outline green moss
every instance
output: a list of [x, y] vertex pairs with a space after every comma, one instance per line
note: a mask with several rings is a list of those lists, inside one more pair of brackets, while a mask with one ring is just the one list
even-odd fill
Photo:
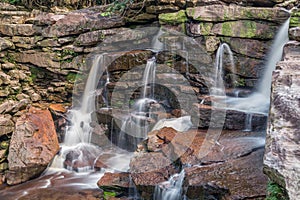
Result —
[[171, 25], [179, 24], [187, 22], [188, 19], [187, 18], [186, 14], [184, 10], [180, 10], [180, 11], [172, 13], [164, 13], [159, 15], [159, 22], [162, 24], [173, 24]]
[[30, 70], [31, 74], [28, 79], [28, 80], [30, 83], [34, 83], [36, 81], [37, 77], [37, 75], [39, 72], [38, 68], [34, 67], [31, 67]]
[[300, 27], [300, 17], [291, 17], [290, 20], [290, 27]]
[[68, 63], [72, 62], [73, 58], [79, 55], [78, 54], [78, 53], [73, 50], [69, 49], [63, 49], [61, 53], [61, 59], [60, 57], [61, 62], [68, 62]]
[[116, 193], [114, 192], [104, 191], [104, 192], [103, 196], [105, 200], [106, 200], [110, 197], [115, 197], [116, 195]]
[[213, 23], [200, 23], [199, 27], [200, 26], [201, 35], [210, 35], [211, 34], [212, 26], [213, 28]]
[[240, 30], [240, 37], [250, 38], [254, 38], [256, 35], [257, 28], [256, 27], [256, 23], [253, 21], [243, 21], [243, 25]]
[[266, 200], [284, 200], [288, 199], [288, 196], [284, 188], [281, 187], [277, 184], [273, 182], [268, 181], [270, 182], [268, 182], [267, 191], [267, 196]]
[[7, 53], [3, 59], [2, 57], [2, 61], [4, 62], [7, 62], [14, 63], [15, 65], [16, 61], [16, 60], [13, 54]]
[[71, 72], [69, 72], [66, 77], [67, 81], [73, 83], [74, 83], [77, 77], [77, 73]]
[[294, 9], [291, 15], [293, 17], [300, 17], [300, 9]]
[[233, 35], [232, 24], [231, 22], [224, 22], [222, 25], [222, 35], [228, 36], [232, 36]]

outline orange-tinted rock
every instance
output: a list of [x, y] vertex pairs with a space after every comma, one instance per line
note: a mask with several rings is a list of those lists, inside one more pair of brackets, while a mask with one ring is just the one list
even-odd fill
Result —
[[56, 112], [60, 112], [64, 113], [68, 111], [67, 110], [65, 106], [61, 104], [50, 104], [49, 108], [54, 111]]
[[47, 166], [53, 158], [59, 149], [59, 145], [54, 125], [53, 120], [49, 111], [47, 110], [43, 110], [31, 107], [28, 112], [24, 114], [17, 120], [15, 130], [13, 134], [11, 139], [8, 158], [9, 164], [9, 171], [6, 172], [7, 183], [11, 185], [20, 183], [28, 180], [39, 175]]

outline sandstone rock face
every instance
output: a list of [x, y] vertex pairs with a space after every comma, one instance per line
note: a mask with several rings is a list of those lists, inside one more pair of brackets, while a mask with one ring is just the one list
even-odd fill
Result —
[[266, 150], [264, 161], [265, 172], [273, 181], [286, 188], [290, 199], [295, 200], [299, 198], [300, 194], [300, 187], [299, 183], [300, 177], [300, 166], [299, 143], [300, 139], [299, 134], [299, 124], [300, 114], [299, 106], [300, 72], [299, 74], [300, 61], [299, 56], [294, 56], [300, 53], [299, 49], [300, 45], [294, 42], [295, 43], [288, 43], [285, 47], [285, 51], [284, 60], [278, 63], [275, 71], [273, 74], [271, 101], [270, 117], [267, 131]]
[[42, 110], [35, 108], [31, 107], [28, 113], [26, 113], [19, 118], [16, 123], [16, 128], [13, 134], [11, 139], [8, 158], [9, 164], [9, 171], [6, 172], [7, 183], [11, 185], [17, 184], [28, 180], [39, 175], [47, 166], [57, 152], [59, 148], [59, 146], [52, 118], [50, 112], [47, 110]]
[[[90, 30], [109, 29], [107, 28], [117, 27], [125, 24], [122, 18], [106, 18], [101, 16], [96, 13], [95, 12], [93, 16], [91, 13], [87, 14], [82, 12], [75, 12], [69, 14], [65, 16], [56, 16], [59, 18], [54, 24], [43, 30], [42, 35], [45, 37], [60, 37], [70, 35], [78, 34], [86, 32]], [[43, 18], [44, 22], [48, 20]], [[56, 17], [52, 16], [51, 16], [52, 19]], [[40, 23], [38, 20], [36, 23]]]
[[192, 8], [187, 8], [187, 15], [195, 20], [201, 21], [216, 22], [224, 21], [245, 20], [258, 20], [273, 21], [277, 23], [285, 20], [289, 17], [289, 13], [279, 8], [274, 9], [270, 8], [262, 8], [246, 7], [238, 6], [233, 4], [229, 6], [222, 5], [204, 6]]

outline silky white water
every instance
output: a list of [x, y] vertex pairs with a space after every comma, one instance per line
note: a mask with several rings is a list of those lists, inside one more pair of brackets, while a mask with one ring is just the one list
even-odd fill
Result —
[[147, 137], [147, 133], [149, 132], [149, 121], [151, 121], [151, 104], [157, 103], [154, 99], [154, 88], [156, 72], [156, 60], [154, 57], [148, 60], [143, 73], [142, 84], [141, 97], [134, 103], [133, 109], [129, 115], [122, 123], [118, 138], [117, 145], [122, 148], [129, 149], [131, 148], [135, 150], [137, 146], [137, 144]]
[[156, 185], [153, 197], [154, 200], [181, 200], [183, 196], [182, 191], [182, 187], [185, 175], [185, 173], [183, 169], [179, 174], [175, 174], [170, 177], [168, 181], [160, 183], [161, 184]]
[[273, 44], [267, 57], [267, 61], [265, 65], [265, 71], [262, 78], [257, 87], [257, 91], [253, 93], [253, 94], [246, 98], [226, 98], [227, 108], [234, 110], [238, 110], [243, 111], [247, 113], [263, 113], [267, 115], [270, 101], [270, 97], [272, 77], [272, 73], [276, 67], [276, 63], [281, 60], [283, 51], [284, 44], [288, 42], [288, 38], [289, 18], [279, 29], [274, 40]]
[[225, 94], [224, 87], [224, 79], [223, 81], [224, 75], [224, 68], [223, 63], [224, 65], [224, 60], [225, 52], [226, 52], [228, 56], [230, 61], [230, 65], [231, 71], [234, 75], [232, 76], [231, 80], [233, 87], [236, 83], [235, 74], [236, 68], [235, 70], [235, 65], [234, 61], [233, 54], [228, 44], [224, 43], [221, 43], [219, 47], [216, 54], [216, 59], [214, 67], [215, 67], [214, 87], [212, 91], [212, 95], [221, 95], [221, 96]]

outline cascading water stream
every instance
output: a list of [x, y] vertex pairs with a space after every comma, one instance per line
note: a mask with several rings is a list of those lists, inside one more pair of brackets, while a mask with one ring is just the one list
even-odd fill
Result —
[[[224, 75], [224, 65], [223, 67], [224, 62], [224, 58], [225, 52], [227, 53], [230, 60], [230, 65], [231, 71], [234, 75], [235, 73], [235, 65], [233, 57], [233, 54], [228, 44], [224, 43], [221, 43], [217, 51], [216, 57], [215, 68], [214, 87], [212, 91], [212, 95], [222, 96], [225, 92], [223, 88], [224, 88], [224, 83], [223, 79]], [[236, 82], [235, 75], [231, 78], [232, 85], [234, 86]]]
[[252, 131], [252, 123], [253, 113], [247, 113], [246, 116], [245, 124], [245, 128], [244, 131]]
[[[79, 168], [75, 170], [80, 171], [85, 171], [93, 169], [93, 159], [96, 159], [100, 151], [100, 148], [90, 144], [91, 140], [92, 128], [89, 124], [93, 121], [91, 115], [94, 110], [95, 112], [95, 93], [99, 78], [100, 72], [102, 70], [104, 63], [104, 57], [105, 53], [100, 55], [96, 55], [95, 57], [87, 79], [81, 101], [81, 104], [79, 108], [75, 108], [69, 111], [69, 114], [71, 125], [67, 128], [65, 136], [64, 141], [61, 146], [60, 154], [55, 157], [50, 167], [51, 168], [56, 168], [60, 169], [65, 167], [69, 170], [74, 170], [73, 166], [78, 162], [85, 163]], [[68, 157], [71, 157], [70, 164], [66, 167], [65, 163]]]
[[228, 108], [243, 111], [247, 113], [258, 113], [267, 114], [268, 112], [270, 97], [271, 88], [272, 74], [276, 66], [276, 63], [281, 60], [284, 44], [288, 42], [288, 38], [289, 18], [280, 28], [275, 37], [274, 42], [268, 55], [267, 60], [265, 67], [265, 71], [262, 78], [258, 85], [256, 92], [246, 98], [228, 98], [227, 102]]
[[[124, 121], [121, 126], [121, 130], [118, 137], [117, 145], [122, 148], [128, 148], [129, 144], [135, 149], [137, 145], [141, 140], [145, 139], [149, 130], [148, 121], [150, 120], [151, 114], [150, 112], [151, 104], [156, 103], [154, 99], [154, 88], [153, 84], [155, 84], [156, 66], [156, 59], [153, 57], [147, 61], [147, 63], [143, 75], [142, 83], [143, 87], [141, 93], [141, 99], [137, 100], [133, 107], [134, 109], [130, 114]], [[133, 136], [130, 143], [127, 140], [127, 135]], [[149, 91], [149, 86], [150, 88], [150, 94]]]
[[175, 174], [170, 177], [168, 181], [160, 183], [161, 184], [156, 185], [154, 192], [153, 199], [156, 200], [182, 200], [183, 194], [182, 187], [185, 176], [185, 173], [183, 169], [179, 174]]
[[99, 78], [99, 70], [102, 66], [104, 61], [104, 54], [97, 55], [94, 59], [93, 64], [90, 70], [89, 75], [87, 80], [82, 98], [81, 105], [79, 109], [72, 109], [70, 112], [71, 120], [71, 126], [67, 129], [63, 145], [71, 146], [76, 145], [80, 143], [90, 143], [91, 129], [90, 125], [91, 121], [91, 114], [95, 109], [95, 92]]

